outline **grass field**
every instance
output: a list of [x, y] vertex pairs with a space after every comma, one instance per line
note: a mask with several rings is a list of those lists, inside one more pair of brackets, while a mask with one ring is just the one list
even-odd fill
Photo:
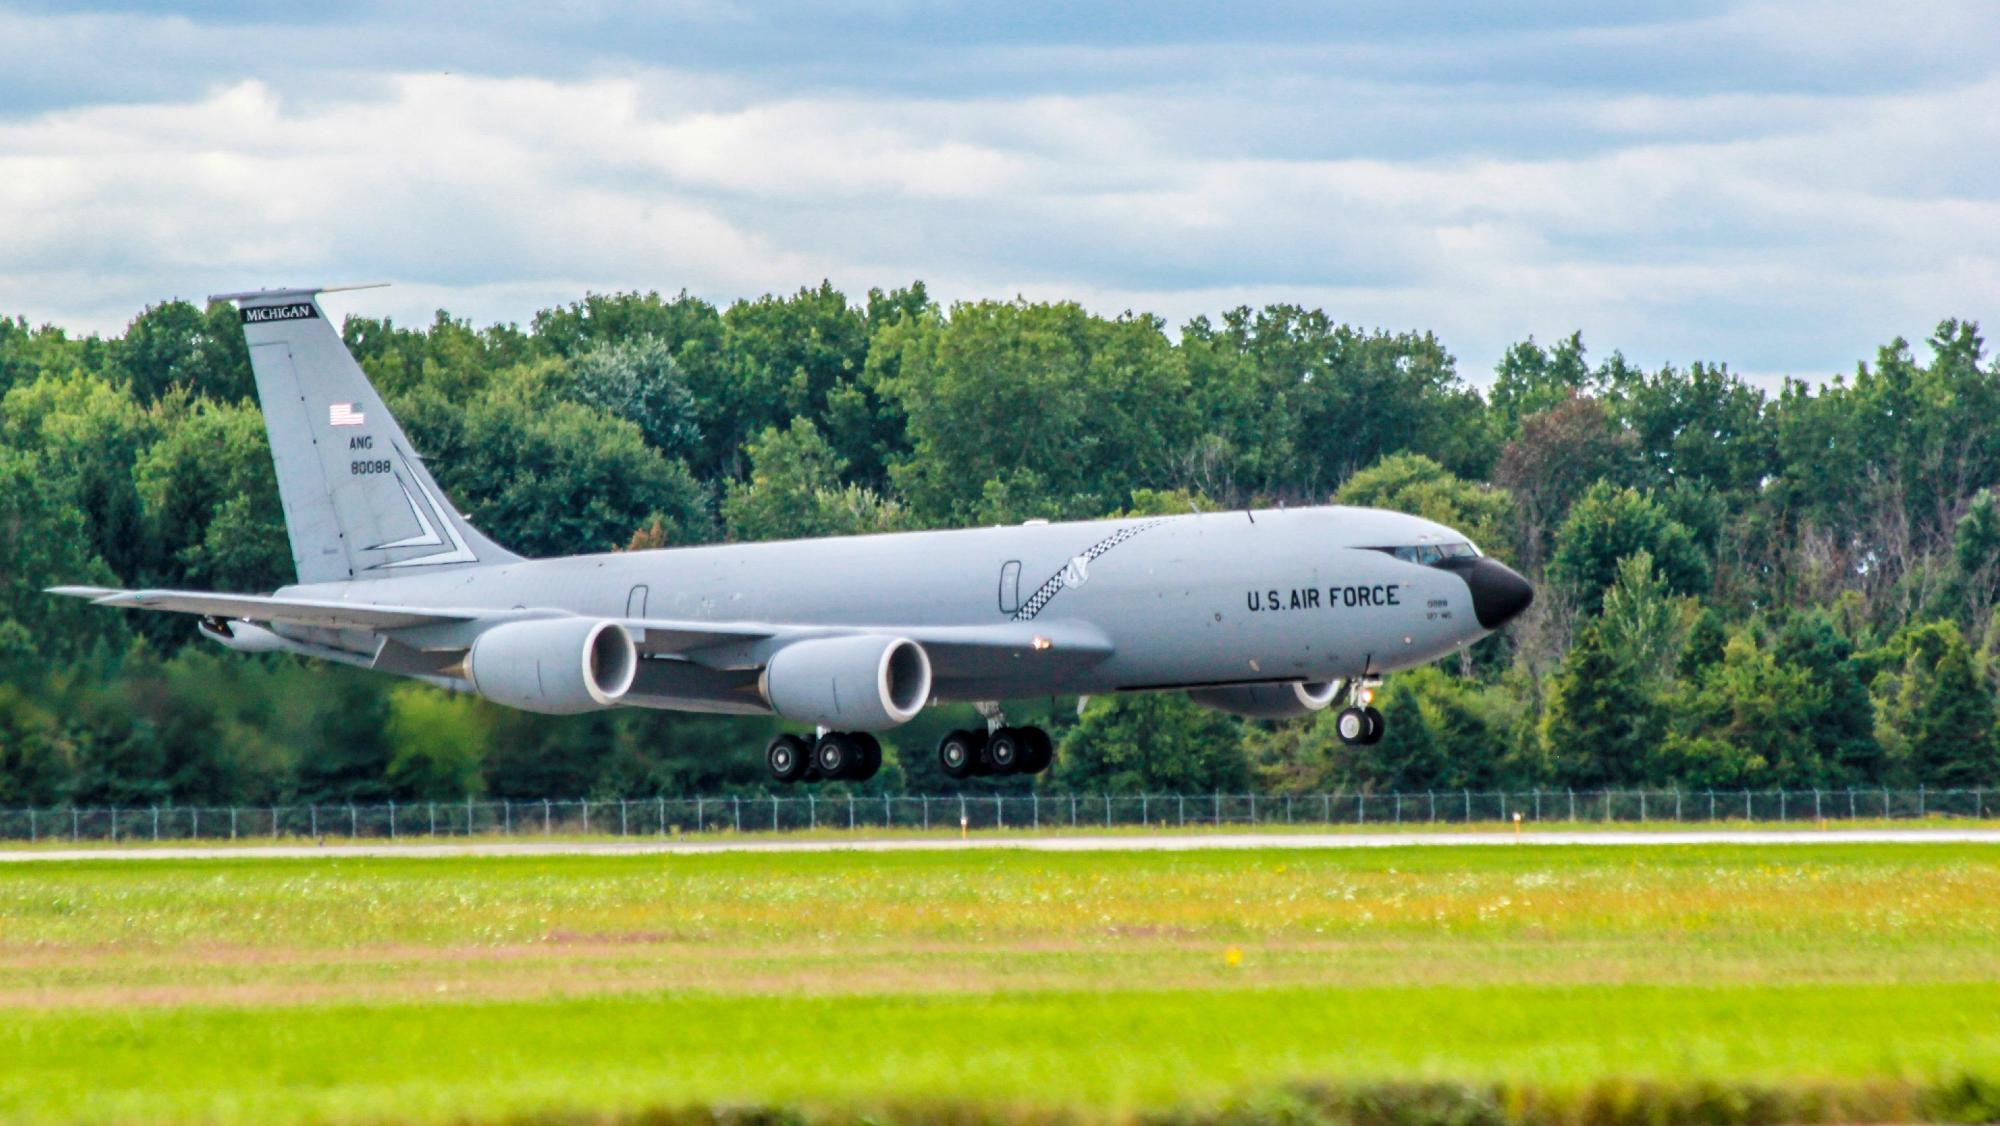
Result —
[[1737, 1121], [1842, 1117], [1991, 1117], [1997, 1104], [1984, 1082], [2000, 1076], [2000, 848], [1824, 845], [1053, 854], [1013, 852], [434, 859], [83, 861], [0, 870], [0, 1118], [30, 1121], [429, 1121], [691, 1115], [719, 1106], [790, 1108], [809, 1117], [896, 1119], [1362, 1118], [1396, 1117], [1568, 1121]]

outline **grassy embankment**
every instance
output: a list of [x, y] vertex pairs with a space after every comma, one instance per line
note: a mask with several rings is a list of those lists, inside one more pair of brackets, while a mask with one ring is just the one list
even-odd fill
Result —
[[511, 1116], [627, 1114], [714, 1104], [801, 1107], [811, 1114], [1019, 1118], [1389, 1113], [1350, 1105], [1384, 1084], [1449, 1084], [1389, 1104], [1472, 1118], [1591, 1120], [1960, 1116], [1982, 1113], [1977, 1081], [2000, 1075], [2000, 851], [1982, 846], [1826, 846], [1142, 854], [927, 853], [466, 859], [91, 861], [0, 870], [0, 1118], [32, 1120], [472, 1120]]

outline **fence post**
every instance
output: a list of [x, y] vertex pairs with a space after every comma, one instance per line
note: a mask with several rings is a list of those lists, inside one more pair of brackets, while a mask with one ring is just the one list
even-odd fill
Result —
[[1471, 820], [1470, 799], [1469, 789], [1463, 790], [1464, 812], [1464, 816], [1463, 821], [1468, 824]]
[[1744, 805], [1744, 816], [1746, 821], [1752, 820], [1753, 816], [1750, 793], [1747, 788], [1743, 791]]
[[1185, 795], [1177, 795], [1177, 819], [1178, 823], [1181, 827], [1185, 827], [1186, 822], [1185, 805]]
[[[922, 819], [923, 829], [927, 832], [930, 825], [928, 806], [931, 799], [927, 794], [921, 798], [922, 808]], [[1073, 819], [1074, 817], [1074, 797], [1072, 797]]]
[[[1213, 796], [1213, 823], [1215, 827], [1219, 828], [1221, 823], [1221, 815], [1220, 794], [1218, 789]], [[1107, 809], [1108, 807], [1108, 797], [1107, 799]]]
[[1248, 800], [1249, 820], [1250, 825], [1254, 828], [1257, 823], [1256, 806], [1256, 795], [1253, 793], [1247, 795]]
[[[698, 795], [697, 800], [697, 833], [700, 834], [704, 829], [703, 799]], [[655, 798], [659, 804], [659, 811], [660, 815], [658, 820], [659, 832], [664, 835], [665, 828], [663, 796]]]
[[1849, 810], [1849, 816], [1851, 820], [1858, 818], [1856, 803], [1855, 792], [1851, 785], [1847, 790]]
[[[1078, 822], [1078, 797], [1073, 792], [1070, 796], [1071, 818], [1071, 827], [1076, 829]], [[1183, 815], [1183, 825], [1185, 820]]]
[[[1107, 792], [1104, 796], [1105, 808], [1105, 828], [1111, 827], [1112, 821], [1112, 804], [1110, 795]], [[961, 803], [963, 810], [963, 803]]]
[[1717, 820], [1716, 811], [1716, 801], [1715, 794], [1712, 788], [1708, 790], [1708, 801], [1709, 811], [1708, 820], [1712, 823]]
[[1675, 807], [1675, 820], [1677, 824], [1682, 821], [1682, 794], [1676, 782], [1674, 791]]
[[545, 798], [542, 803], [544, 806], [544, 830], [545, 836], [549, 835], [552, 831], [552, 804], [550, 800]]
[[807, 795], [809, 803], [809, 828], [813, 830], [817, 829], [816, 804], [816, 796], [809, 792]]
[[1788, 815], [1787, 802], [1788, 792], [1781, 788], [1778, 792], [1779, 796], [1780, 814], [1780, 819], [1781, 823], [1788, 820]]
[[1142, 816], [1141, 821], [1142, 825], [1150, 825], [1149, 810], [1149, 800], [1148, 795], [1142, 793], [1141, 797], [1142, 805]]
[[1322, 792], [1322, 824], [1331, 825], [1330, 794]]
[[388, 802], [390, 835], [393, 840], [397, 838], [396, 804], [393, 799]]
[[855, 804], [851, 791], [847, 796], [847, 802], [849, 809], [849, 827], [851, 831], [855, 828]]
[[1285, 796], [1286, 822], [1289, 827], [1293, 822], [1293, 797], [1289, 792]]
[[628, 836], [629, 821], [628, 800], [621, 798], [619, 802], [620, 822], [620, 838]]
[[511, 836], [511, 803], [509, 799], [503, 798], [502, 804], [503, 808], [503, 818], [502, 822], [503, 836]]
[[29, 810], [29, 815], [31, 834], [31, 843], [36, 842], [38, 838], [37, 831], [36, 816], [36, 812], [32, 806]]
[[468, 792], [467, 801], [467, 834], [468, 838], [472, 836], [474, 832], [475, 818], [475, 809], [472, 795]]
[[118, 840], [118, 811], [115, 805], [111, 807], [110, 813], [111, 841], [115, 844]]
[[1822, 810], [1821, 795], [1819, 790], [1816, 786], [1813, 790], [1814, 799], [1815, 821], [1823, 820]]
[[779, 827], [779, 798], [774, 794], [770, 798], [772, 805], [772, 828], [775, 832]]
[[156, 843], [159, 839], [159, 809], [156, 804], [152, 809], [152, 838]]
[[585, 836], [590, 834], [590, 804], [588, 798], [586, 797], [579, 800], [582, 810], [582, 830]]
[[1437, 818], [1436, 796], [1434, 791], [1427, 791], [1427, 795], [1429, 807], [1429, 821], [1436, 824]]
[[740, 796], [732, 797], [733, 815], [733, 826], [735, 831], [741, 833], [741, 811]]
[[1920, 784], [1919, 789], [1919, 806], [1918, 815], [1919, 819], [1923, 819], [1927, 815], [1926, 790], [1924, 785]]
[[893, 828], [893, 809], [892, 800], [889, 794], [885, 791], [883, 797], [885, 815], [884, 828], [889, 829]]
[[1568, 820], [1571, 824], [1576, 822], [1575, 795], [1573, 788], [1567, 788], [1568, 802]]
[[72, 841], [80, 840], [80, 816], [76, 808], [73, 804], [70, 809], [72, 816]]
[[317, 839], [319, 835], [317, 825], [317, 811], [316, 802], [309, 805], [309, 829], [313, 838]]
[[[429, 836], [433, 838], [437, 837], [436, 818], [436, 802], [427, 802], [427, 810], [429, 826]], [[467, 824], [470, 825], [470, 817]]]
[[1542, 820], [1541, 805], [1541, 796], [1538, 785], [1533, 791], [1534, 813], [1534, 819], [1538, 824]]
[[1039, 830], [1039, 804], [1038, 793], [1031, 792], [1031, 808], [1034, 828]]
[[1639, 792], [1639, 822], [1644, 823], [1647, 819], [1646, 791], [1642, 788]]

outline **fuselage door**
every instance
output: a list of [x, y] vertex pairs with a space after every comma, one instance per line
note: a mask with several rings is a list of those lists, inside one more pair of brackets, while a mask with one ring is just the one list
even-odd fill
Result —
[[[634, 585], [629, 592], [626, 610], [626, 619], [643, 619], [647, 616], [648, 587], [644, 585]], [[633, 639], [635, 643], [642, 643], [645, 639], [643, 630], [633, 630]]]
[[1003, 614], [1012, 615], [1021, 608], [1020, 587], [1021, 561], [1011, 560], [1003, 564], [1000, 575], [998, 595], [999, 610]]

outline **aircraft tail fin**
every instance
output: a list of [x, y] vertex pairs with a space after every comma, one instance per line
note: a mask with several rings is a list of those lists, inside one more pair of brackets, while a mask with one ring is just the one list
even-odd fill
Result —
[[518, 560], [474, 528], [449, 502], [317, 303], [318, 288], [271, 290], [219, 295], [210, 300], [233, 300], [238, 306], [274, 460], [292, 551], [301, 584], [376, 579]]

